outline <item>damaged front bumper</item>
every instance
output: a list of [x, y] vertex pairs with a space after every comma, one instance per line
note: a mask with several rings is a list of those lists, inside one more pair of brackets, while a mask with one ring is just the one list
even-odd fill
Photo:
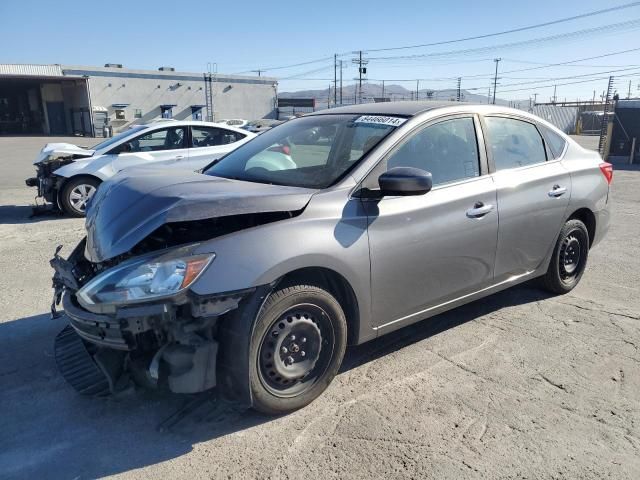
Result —
[[[73, 349], [78, 350], [78, 363], [90, 358], [108, 378], [108, 385], [113, 386], [123, 383], [119, 379], [128, 375], [135, 380], [143, 379], [144, 386], [163, 386], [176, 393], [197, 393], [213, 388], [217, 383], [219, 338], [221, 326], [244, 301], [256, 292], [252, 289], [202, 297], [189, 292], [184, 292], [174, 298], [164, 298], [160, 301], [117, 307], [114, 312], [103, 314], [90, 312], [81, 306], [76, 297], [77, 290], [89, 280], [82, 256], [83, 244], [79, 244], [67, 261], [56, 254], [51, 264], [55, 271], [53, 283], [55, 291], [52, 312], [60, 300], [70, 325], [86, 347], [84, 352], [73, 343]], [[61, 374], [78, 390], [82, 390], [76, 385], [85, 385], [93, 380], [77, 379], [78, 368], [72, 360], [66, 359], [64, 365], [73, 365], [68, 369], [60, 368]], [[96, 377], [96, 368], [87, 367], [92, 379]], [[69, 348], [55, 348], [61, 351], [68, 355]], [[70, 343], [69, 334], [64, 334], [65, 341]], [[106, 362], [112, 368], [103, 368]]]
[[71, 162], [72, 160], [58, 161], [36, 164], [36, 177], [26, 178], [25, 183], [27, 187], [37, 187], [37, 192], [36, 197], [44, 199], [47, 202], [53, 204], [54, 207], [59, 208], [58, 201], [58, 194], [61, 185], [64, 179], [54, 174], [53, 171]]

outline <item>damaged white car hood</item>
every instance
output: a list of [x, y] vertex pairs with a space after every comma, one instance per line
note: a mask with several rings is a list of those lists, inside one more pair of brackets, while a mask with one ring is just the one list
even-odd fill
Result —
[[95, 150], [88, 149], [80, 147], [79, 146], [67, 143], [48, 143], [42, 148], [33, 164], [38, 164], [48, 160], [53, 160], [59, 158], [67, 157], [84, 158], [93, 156]]

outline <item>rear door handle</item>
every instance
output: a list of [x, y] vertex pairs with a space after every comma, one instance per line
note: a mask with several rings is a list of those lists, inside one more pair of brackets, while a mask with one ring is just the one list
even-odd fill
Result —
[[179, 155], [174, 158], [177, 160], [179, 160], [185, 158], [183, 155]]
[[551, 197], [559, 197], [566, 193], [567, 192], [567, 188], [556, 184], [556, 185], [553, 186], [552, 190], [548, 192], [548, 196]]
[[493, 210], [494, 206], [489, 204], [485, 205], [481, 202], [477, 202], [474, 207], [466, 211], [466, 216], [469, 218], [479, 218], [483, 217], [491, 211]]

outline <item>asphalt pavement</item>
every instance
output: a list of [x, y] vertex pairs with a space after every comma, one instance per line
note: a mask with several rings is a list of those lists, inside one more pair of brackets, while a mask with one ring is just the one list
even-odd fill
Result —
[[[81, 398], [57, 373], [53, 352], [53, 338], [64, 327], [64, 319], [51, 320], [48, 313], [51, 300], [51, 271], [48, 262], [58, 244], [68, 253], [83, 236], [83, 220], [58, 217], [29, 217], [34, 190], [24, 186], [23, 179], [33, 174], [32, 160], [47, 138], [0, 138], [0, 308], [0, 478], [85, 479], [110, 476], [118, 478], [355, 478], [591, 478], [640, 479], [640, 170], [615, 170], [612, 191], [612, 224], [607, 238], [590, 253], [589, 265], [580, 285], [568, 295], [553, 297], [527, 283], [349, 350], [340, 374], [322, 397], [301, 411], [275, 419], [229, 405], [209, 396], [190, 406], [191, 398], [135, 389], [107, 398]], [[75, 138], [88, 146], [97, 142]]]

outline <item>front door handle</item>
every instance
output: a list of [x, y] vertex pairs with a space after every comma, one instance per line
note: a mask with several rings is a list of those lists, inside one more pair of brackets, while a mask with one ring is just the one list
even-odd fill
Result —
[[184, 158], [186, 158], [182, 155], [178, 155], [174, 158], [177, 160], [180, 160]]
[[486, 205], [481, 202], [476, 202], [473, 208], [466, 211], [466, 216], [469, 218], [481, 218], [493, 210], [494, 206], [490, 204]]
[[548, 196], [551, 197], [559, 197], [566, 193], [567, 192], [567, 188], [556, 184], [556, 185], [553, 186], [552, 190], [548, 192]]

